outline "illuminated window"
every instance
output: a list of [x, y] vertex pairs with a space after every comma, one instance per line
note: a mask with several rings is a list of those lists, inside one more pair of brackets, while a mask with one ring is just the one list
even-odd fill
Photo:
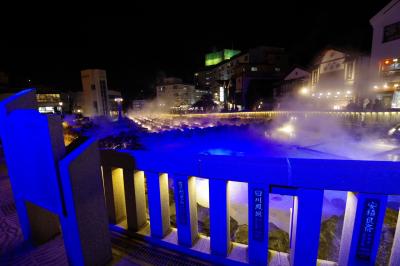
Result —
[[41, 103], [45, 103], [43, 102], [50, 103], [56, 103], [60, 102], [60, 94], [37, 94], [36, 97], [38, 102]]
[[258, 68], [256, 67], [251, 67], [251, 71], [256, 72], [254, 71], [258, 71]]

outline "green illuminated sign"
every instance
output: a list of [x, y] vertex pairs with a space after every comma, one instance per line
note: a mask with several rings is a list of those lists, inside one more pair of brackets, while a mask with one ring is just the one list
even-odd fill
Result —
[[205, 59], [205, 64], [206, 66], [210, 66], [215, 65], [225, 60], [229, 60], [232, 57], [240, 53], [240, 51], [239, 50], [225, 49], [224, 50], [216, 52], [206, 54]]

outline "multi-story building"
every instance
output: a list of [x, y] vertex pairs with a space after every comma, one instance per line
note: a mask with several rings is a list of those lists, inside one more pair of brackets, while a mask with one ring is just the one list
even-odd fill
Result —
[[309, 94], [310, 90], [310, 77], [311, 75], [309, 71], [304, 68], [300, 67], [293, 67], [284, 78], [279, 87], [277, 87], [274, 96], [276, 100], [279, 104], [279, 107], [284, 108], [291, 108], [292, 103], [296, 100], [300, 99]]
[[339, 110], [346, 108], [350, 104], [361, 103], [366, 96], [365, 90], [368, 86], [367, 80], [368, 76], [369, 57], [360, 53], [344, 51], [328, 48], [319, 53], [313, 63], [311, 74], [311, 80], [309, 94], [316, 108]]
[[370, 66], [371, 85], [369, 89], [375, 94], [378, 100], [382, 101], [382, 105], [386, 108], [400, 108], [400, 1], [394, 0], [388, 4], [369, 21], [373, 28], [373, 35]]
[[122, 98], [121, 93], [120, 91], [112, 90], [108, 90], [108, 100], [109, 112], [112, 117], [114, 117], [118, 116], [119, 109], [119, 105], [123, 104], [122, 103]]
[[[42, 113], [54, 113], [63, 114], [70, 113], [72, 110], [73, 96], [71, 98], [72, 92], [68, 92], [55, 88], [43, 86], [32, 86], [31, 88], [36, 90], [36, 98], [38, 106], [38, 111]], [[27, 89], [19, 87], [20, 88], [6, 88], [1, 90], [0, 96], [0, 100], [8, 97], [22, 90]]]
[[193, 84], [187, 84], [178, 78], [171, 77], [163, 79], [161, 83], [156, 86], [157, 101], [159, 108], [167, 110], [173, 109], [182, 110], [186, 110], [190, 108], [193, 104], [199, 100], [205, 92], [200, 90], [197, 90]]
[[39, 111], [39, 112], [44, 113], [70, 113], [72, 110], [72, 104], [73, 100], [71, 97], [70, 93], [61, 91], [56, 89], [42, 88], [36, 88], [37, 93], [36, 95]]
[[132, 103], [132, 111], [142, 111], [149, 102], [147, 100], [143, 100], [144, 99], [140, 100], [133, 100]]
[[274, 84], [281, 79], [287, 68], [287, 56], [283, 48], [270, 47], [260, 46], [235, 55], [214, 65], [206, 65], [204, 70], [195, 73], [195, 81], [196, 87], [209, 90], [214, 97], [214, 101], [218, 103], [226, 109], [251, 109], [259, 98], [267, 98], [272, 100]]
[[83, 89], [81, 101], [82, 105], [82, 110], [85, 116], [110, 116], [109, 95], [109, 89], [108, 91], [106, 72], [105, 70], [97, 69], [88, 69], [86, 70], [82, 70], [81, 73], [82, 85]]

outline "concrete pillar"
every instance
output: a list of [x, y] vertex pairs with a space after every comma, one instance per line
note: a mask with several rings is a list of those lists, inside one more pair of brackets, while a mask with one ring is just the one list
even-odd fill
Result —
[[117, 224], [122, 222], [122, 221], [126, 219], [126, 212], [125, 195], [124, 180], [123, 169], [121, 168], [113, 168], [112, 171], [112, 186], [114, 199], [115, 213], [116, 222]]
[[149, 172], [146, 172], [147, 183], [148, 187], [148, 195], [149, 209], [150, 221], [151, 237], [162, 238], [170, 231], [170, 221], [169, 202], [168, 179], [167, 173], [161, 174]]
[[291, 248], [290, 261], [291, 265], [316, 265], [317, 261], [319, 242], [322, 210], [323, 196], [323, 190], [298, 189], [295, 198], [294, 196], [293, 224], [291, 240]]
[[400, 211], [399, 214], [397, 222], [396, 229], [394, 237], [393, 245], [392, 247], [390, 261], [389, 265], [392, 266], [400, 265]]
[[226, 180], [210, 179], [209, 182], [209, 191], [210, 213], [210, 242], [211, 253], [215, 255], [226, 257], [228, 255], [231, 248], [230, 229], [230, 206], [228, 188], [228, 183]]
[[146, 214], [145, 186], [144, 181], [144, 171], [135, 171], [131, 169], [123, 169], [124, 180], [125, 196], [125, 201], [128, 231], [135, 232], [137, 231], [147, 223]]
[[174, 176], [174, 188], [176, 211], [176, 218], [178, 233], [178, 243], [183, 246], [192, 247], [198, 238], [198, 225], [197, 212], [196, 189], [196, 178], [191, 176], [192, 177], [182, 176]]
[[248, 195], [249, 217], [248, 254], [249, 264], [254, 265], [267, 265], [268, 261], [268, 226], [269, 221], [268, 217], [269, 213], [269, 185], [265, 184], [260, 184], [248, 183]]
[[108, 261], [112, 258], [110, 237], [109, 232], [106, 207], [103, 190], [103, 184], [101, 178], [99, 149], [94, 139], [87, 141], [72, 152], [59, 162], [60, 175], [66, 207], [66, 215], [60, 215], [60, 221], [66, 253], [70, 265], [106, 265]]
[[347, 198], [345, 215], [339, 255], [339, 265], [352, 265], [356, 266], [365, 265], [374, 265], [376, 258], [380, 242], [380, 237], [386, 208], [387, 196], [372, 194], [354, 193], [349, 191]]
[[106, 204], [107, 208], [108, 218], [110, 223], [115, 224], [117, 223], [117, 219], [116, 219], [114, 199], [113, 186], [112, 172], [112, 168], [108, 166], [103, 166], [102, 169], [103, 177], [104, 191]]

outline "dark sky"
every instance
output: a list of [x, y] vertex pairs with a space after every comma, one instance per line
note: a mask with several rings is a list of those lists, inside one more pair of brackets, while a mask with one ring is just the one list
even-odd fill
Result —
[[33, 83], [75, 90], [80, 89], [80, 70], [89, 67], [106, 69], [110, 88], [122, 90], [125, 97], [136, 98], [142, 89], [145, 94], [150, 94], [152, 85], [158, 73], [164, 72], [168, 75], [181, 77], [188, 82], [192, 81], [193, 73], [203, 65], [205, 53], [215, 48], [235, 48], [244, 50], [259, 45], [283, 46], [291, 54], [292, 62], [307, 66], [318, 51], [328, 45], [343, 46], [367, 52], [370, 50], [372, 29], [369, 24], [369, 19], [390, 1], [377, 1], [349, 1], [302, 1], [269, 3], [273, 1], [241, 1], [239, 6], [232, 1], [223, 6], [208, 5], [204, 2], [189, 1], [188, 6], [161, 6], [157, 4], [145, 7], [141, 6], [131, 7], [126, 15], [91, 16], [94, 12], [90, 12], [85, 15], [42, 15], [22, 16], [18, 19], [0, 19], [3, 28], [0, 43], [0, 68], [8, 72], [13, 85], [26, 85], [26, 79], [32, 79]]

